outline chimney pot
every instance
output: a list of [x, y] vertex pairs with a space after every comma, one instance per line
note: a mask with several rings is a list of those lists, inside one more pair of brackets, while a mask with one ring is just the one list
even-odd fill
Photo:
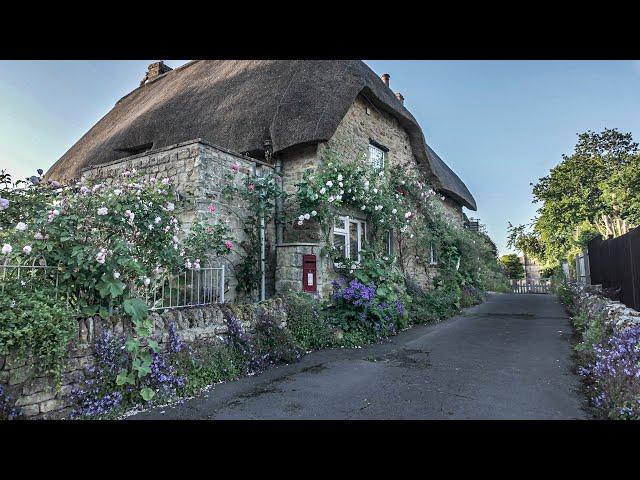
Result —
[[399, 92], [396, 92], [395, 95], [398, 100], [403, 104], [404, 104], [404, 99], [403, 95]]
[[381, 75], [381, 78], [384, 84], [388, 87], [390, 86], [390, 75], [387, 73], [385, 73]]

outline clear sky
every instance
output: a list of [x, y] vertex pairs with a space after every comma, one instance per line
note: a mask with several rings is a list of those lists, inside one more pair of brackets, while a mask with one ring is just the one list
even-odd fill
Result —
[[[561, 160], [561, 155], [572, 151], [578, 132], [614, 127], [640, 138], [640, 63], [630, 61], [366, 61], [375, 72], [391, 74], [391, 89], [402, 92], [407, 107], [422, 126], [428, 143], [467, 185], [477, 201], [479, 211], [466, 213], [482, 220], [502, 253], [506, 253], [506, 222], [527, 223], [535, 214], [530, 185]], [[153, 60], [130, 61], [0, 61], [0, 167], [19, 177], [30, 176], [38, 168], [47, 169], [124, 95], [136, 87]], [[172, 68], [184, 64], [186, 60], [165, 60]]]

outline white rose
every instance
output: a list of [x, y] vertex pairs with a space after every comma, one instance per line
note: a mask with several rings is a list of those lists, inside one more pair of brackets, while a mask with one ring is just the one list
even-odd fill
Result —
[[315, 216], [317, 215], [317, 211], [314, 210], [311, 212], [311, 216]]
[[339, 182], [343, 180], [343, 178], [342, 174], [339, 174], [337, 178]]
[[307, 220], [311, 219], [310, 218], [310, 214], [308, 213], [304, 215], [304, 219]]
[[328, 187], [332, 187], [333, 186], [333, 182], [330, 180], [326, 182], [326, 186]]
[[108, 209], [106, 207], [102, 207], [97, 209], [97, 213], [99, 216], [103, 216], [107, 214], [108, 213]]
[[322, 195], [326, 193], [326, 190], [323, 186], [320, 190], [320, 194], [322, 194]]
[[27, 229], [27, 225], [23, 222], [18, 222], [15, 228], [15, 229], [19, 231], [24, 231]]
[[4, 244], [1, 251], [2, 251], [3, 254], [7, 255], [11, 253], [12, 252], [12, 248], [11, 245], [7, 244]]
[[118, 279], [120, 277], [120, 273], [116, 271], [113, 272], [113, 277], [114, 279]]
[[27, 245], [23, 247], [23, 252], [27, 255], [29, 255], [31, 253], [32, 249], [32, 247], [28, 245]]
[[392, 211], [393, 214], [396, 214], [397, 213], [397, 209], [394, 208]]

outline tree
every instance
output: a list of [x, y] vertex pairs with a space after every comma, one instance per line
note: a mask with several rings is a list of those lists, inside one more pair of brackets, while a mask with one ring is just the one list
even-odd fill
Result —
[[572, 154], [563, 156], [562, 162], [551, 170], [549, 175], [541, 178], [533, 187], [534, 203], [541, 203], [531, 228], [509, 225], [509, 244], [547, 265], [570, 258], [583, 248], [586, 241], [599, 233], [605, 236], [611, 233], [618, 236], [640, 220], [640, 199], [637, 194], [640, 183], [638, 144], [634, 142], [630, 133], [622, 133], [614, 129], [606, 129], [598, 134], [590, 131], [578, 135], [578, 141]]
[[505, 275], [510, 279], [515, 281], [524, 278], [525, 274], [524, 269], [519, 257], [515, 254], [508, 254], [500, 257], [500, 262], [502, 265]]

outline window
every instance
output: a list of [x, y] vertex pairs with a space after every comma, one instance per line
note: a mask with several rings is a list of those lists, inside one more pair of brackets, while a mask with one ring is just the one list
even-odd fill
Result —
[[432, 242], [430, 245], [430, 265], [437, 265], [437, 257], [434, 245]]
[[385, 150], [379, 146], [371, 143], [369, 145], [369, 161], [374, 169], [384, 169], [385, 154]]
[[366, 226], [364, 221], [355, 219], [347, 216], [341, 216], [334, 222], [333, 237], [333, 244], [340, 256], [348, 259], [360, 261], [360, 252], [365, 244]]

